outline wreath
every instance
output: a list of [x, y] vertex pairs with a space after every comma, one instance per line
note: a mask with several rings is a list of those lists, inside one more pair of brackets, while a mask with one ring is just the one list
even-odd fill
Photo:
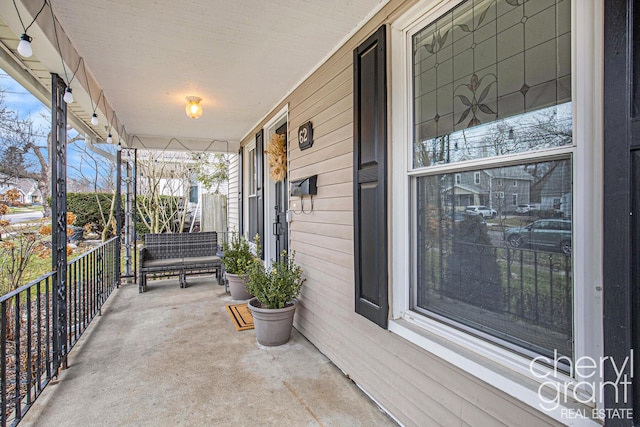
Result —
[[265, 153], [269, 155], [268, 160], [268, 164], [270, 169], [269, 173], [270, 177], [275, 183], [283, 180], [286, 178], [287, 168], [287, 159], [286, 134], [273, 134], [265, 152]]

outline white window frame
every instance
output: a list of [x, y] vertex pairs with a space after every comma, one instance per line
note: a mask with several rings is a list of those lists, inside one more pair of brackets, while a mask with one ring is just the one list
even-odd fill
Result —
[[512, 193], [512, 206], [518, 206], [518, 193]]
[[[390, 234], [390, 264], [392, 268], [391, 307], [389, 330], [537, 410], [541, 411], [537, 388], [545, 381], [531, 374], [529, 368], [530, 360], [442, 323], [412, 311], [410, 305], [413, 259], [411, 225], [414, 218], [411, 182], [412, 158], [412, 114], [411, 35], [462, 2], [458, 0], [421, 0], [391, 25], [391, 104], [392, 112], [391, 131], [392, 145]], [[602, 237], [603, 127], [602, 116], [603, 6], [600, 0], [572, 0], [572, 79], [573, 145], [553, 150], [554, 155], [565, 152], [573, 157], [573, 210], [580, 213], [573, 218], [574, 253], [574, 361], [581, 357], [603, 358], [602, 301]], [[543, 151], [507, 156], [508, 161], [544, 161], [552, 153]], [[459, 171], [491, 166], [491, 159], [476, 159], [459, 163]], [[561, 422], [567, 422], [563, 415], [564, 404], [544, 413]], [[456, 168], [449, 164], [429, 167], [430, 174], [442, 171], [455, 172]], [[586, 425], [599, 425], [595, 420], [571, 420]], [[559, 376], [559, 386], [573, 380], [567, 376]], [[593, 406], [599, 409], [604, 408], [604, 402], [597, 400]]]
[[455, 184], [460, 185], [461, 183], [461, 174], [457, 173], [459, 174], [455, 174]]
[[[256, 141], [255, 139], [245, 146], [247, 156], [246, 177], [247, 177], [245, 190], [248, 197], [256, 195], [257, 180], [255, 158]], [[252, 164], [253, 166], [253, 171], [252, 168]]]
[[[247, 240], [251, 241], [254, 237], [249, 235], [249, 197], [256, 197], [256, 189], [257, 185], [256, 178], [256, 173], [255, 156], [256, 142], [253, 138], [244, 148], [246, 155], [243, 162], [245, 164], [240, 166], [244, 169], [244, 176], [247, 179], [243, 179], [243, 194], [247, 195], [243, 197], [243, 211], [239, 214], [243, 216], [243, 223], [246, 224], [244, 233]], [[251, 170], [251, 165], [253, 161], [254, 171]]]
[[474, 172], [474, 183], [477, 185], [479, 185], [481, 182], [480, 172]]

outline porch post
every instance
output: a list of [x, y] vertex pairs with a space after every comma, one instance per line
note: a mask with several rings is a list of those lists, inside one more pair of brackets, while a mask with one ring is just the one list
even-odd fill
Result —
[[52, 302], [53, 316], [53, 355], [54, 369], [62, 368], [66, 370], [67, 360], [67, 312], [66, 295], [67, 273], [67, 223], [66, 178], [66, 130], [67, 108], [63, 98], [66, 85], [62, 79], [56, 74], [52, 74], [52, 98], [51, 109], [52, 113], [51, 144], [50, 155], [51, 179], [52, 241], [52, 270], [56, 272]]
[[132, 187], [133, 197], [131, 214], [132, 228], [131, 237], [132, 235], [133, 253], [133, 267], [134, 283], [136, 282], [137, 276], [137, 250], [136, 246], [137, 240], [137, 227], [136, 229], [137, 221], [137, 149], [132, 149], [133, 153]]
[[124, 256], [125, 266], [125, 276], [128, 284], [132, 274], [132, 232], [133, 228], [132, 217], [132, 177], [131, 150], [127, 150], [126, 163], [125, 161], [126, 173], [126, 177], [125, 181], [126, 185], [125, 212], [125, 252]]
[[117, 164], [116, 173], [116, 233], [117, 240], [116, 247], [116, 279], [116, 284], [118, 288], [120, 284], [121, 268], [121, 261], [120, 263], [121, 255], [122, 217], [121, 188], [122, 184], [122, 151], [119, 143], [117, 147], [116, 160]]

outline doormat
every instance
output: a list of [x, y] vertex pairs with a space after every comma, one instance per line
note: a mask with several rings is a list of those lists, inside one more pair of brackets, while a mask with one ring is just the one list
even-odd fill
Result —
[[231, 319], [233, 324], [238, 331], [248, 330], [254, 328], [254, 324], [253, 319], [251, 312], [248, 308], [247, 303], [238, 304], [228, 305], [225, 307], [228, 314]]

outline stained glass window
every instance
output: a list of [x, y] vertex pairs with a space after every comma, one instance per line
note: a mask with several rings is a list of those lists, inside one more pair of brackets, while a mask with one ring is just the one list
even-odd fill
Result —
[[414, 34], [412, 39], [413, 61], [414, 137], [414, 168], [433, 165], [560, 146], [571, 143], [571, 37], [570, 0], [468, 0]]

